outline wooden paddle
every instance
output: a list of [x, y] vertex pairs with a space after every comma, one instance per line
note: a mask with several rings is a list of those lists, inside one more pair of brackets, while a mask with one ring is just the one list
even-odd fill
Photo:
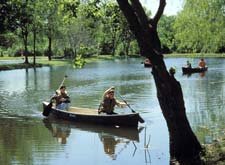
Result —
[[[119, 96], [128, 107], [132, 112], [132, 113], [136, 113], [134, 109], [132, 108], [131, 107], [127, 102], [119, 93], [118, 91], [117, 93]], [[140, 123], [144, 123], [145, 122], [143, 118], [139, 115], [139, 121]]]
[[[50, 100], [50, 102], [46, 107], [45, 105], [44, 110], [42, 114], [44, 115], [42, 116], [48, 116], [50, 114], [52, 106], [52, 100]], [[60, 88], [64, 83], [65, 79], [69, 76], [65, 75], [62, 82], [61, 83], [56, 91], [59, 89], [60, 89]]]

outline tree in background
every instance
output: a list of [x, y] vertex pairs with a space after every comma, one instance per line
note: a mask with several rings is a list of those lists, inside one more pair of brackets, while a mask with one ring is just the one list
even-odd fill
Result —
[[218, 0], [214, 1], [210, 0], [199, 1], [191, 0], [186, 0], [184, 6], [183, 11], [179, 13], [175, 22], [175, 38], [177, 41], [178, 51], [183, 52], [220, 52], [220, 50], [224, 49], [225, 41], [225, 9], [223, 0]]
[[175, 23], [176, 17], [174, 16], [167, 16], [163, 15], [160, 20], [158, 26], [158, 31], [159, 35], [162, 45], [162, 49], [163, 53], [170, 53], [176, 51], [175, 37], [175, 31], [173, 27], [174, 23]]
[[166, 4], [166, 0], [160, 0], [159, 8], [157, 12], [153, 18], [148, 18], [139, 0], [117, 0], [118, 3], [126, 18], [129, 23], [130, 27], [136, 38], [140, 49], [140, 54], [145, 57], [150, 59], [153, 65], [152, 69], [152, 73], [155, 81], [157, 91], [157, 95], [161, 109], [168, 126], [170, 142], [170, 148], [171, 162], [174, 158], [182, 164], [201, 164], [200, 155], [201, 150], [202, 152], [202, 148], [198, 140], [192, 130], [188, 121], [186, 114], [183, 97], [182, 89], [180, 83], [174, 78], [175, 71], [172, 67], [168, 73], [166, 66], [164, 62], [161, 48], [161, 44], [158, 36], [157, 29], [158, 22], [161, 17], [164, 10]]
[[18, 10], [16, 11], [16, 15], [15, 19], [17, 30], [19, 33], [18, 35], [22, 38], [24, 47], [24, 51], [21, 52], [22, 55], [24, 55], [25, 59], [24, 63], [27, 64], [29, 63], [28, 58], [28, 36], [31, 31], [32, 19], [32, 9], [30, 8], [28, 0], [27, 0], [23, 2], [17, 1], [12, 2], [18, 7]]

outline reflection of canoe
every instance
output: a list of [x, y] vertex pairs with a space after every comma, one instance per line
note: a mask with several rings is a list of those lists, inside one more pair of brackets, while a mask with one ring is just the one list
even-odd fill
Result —
[[[60, 110], [53, 107], [50, 107], [50, 115], [59, 118], [71, 121], [78, 122], [82, 122], [98, 124], [104, 125], [121, 126], [132, 127], [136, 127], [138, 126], [138, 122], [140, 119], [140, 117], [138, 113], [120, 114], [116, 114], [108, 115], [103, 113], [99, 114], [98, 115], [97, 110], [85, 108], [71, 107], [70, 108], [68, 111]], [[43, 102], [43, 113], [44, 115], [47, 108], [48, 110], [47, 105], [50, 103], [46, 102]]]
[[183, 74], [196, 73], [204, 72], [207, 71], [208, 67], [203, 68], [195, 67], [197, 68], [192, 68], [182, 67]]
[[101, 125], [96, 125], [85, 123], [76, 122], [76, 123], [68, 121], [58, 119], [54, 118], [45, 118], [43, 121], [46, 127], [51, 131], [52, 131], [52, 125], [54, 125], [58, 127], [58, 128], [62, 127], [63, 129], [60, 130], [66, 130], [65, 127], [72, 129], [70, 128], [78, 129], [84, 131], [98, 133], [102, 133], [110, 135], [115, 136], [122, 138], [126, 138], [126, 139], [139, 142], [139, 134], [143, 129], [143, 127], [139, 128], [125, 128], [121, 127], [121, 128], [112, 127]]
[[144, 67], [152, 67], [152, 64], [150, 63], [144, 63]]

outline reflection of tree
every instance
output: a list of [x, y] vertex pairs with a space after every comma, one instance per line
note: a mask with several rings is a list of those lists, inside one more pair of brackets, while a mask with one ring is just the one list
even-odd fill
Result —
[[13, 117], [15, 118], [1, 118], [0, 123], [0, 164], [5, 165], [12, 164], [12, 160], [14, 165], [15, 164], [35, 164], [35, 159], [34, 159], [36, 152], [42, 150], [39, 154], [43, 155], [48, 158], [52, 156], [49, 150], [48, 146], [51, 146], [52, 150], [58, 150], [58, 145], [55, 145], [55, 143], [52, 139], [52, 138], [49, 134], [48, 130], [38, 121], [33, 120], [35, 119], [23, 118], [19, 118]]
[[[223, 105], [224, 101], [224, 97], [223, 94], [225, 89], [223, 80], [224, 74], [224, 69], [220, 69], [225, 65], [222, 62], [220, 65], [216, 64], [216, 68], [212, 68], [213, 72], [207, 71], [205, 77], [200, 78], [198, 75], [196, 75], [197, 79], [190, 79], [191, 83], [189, 82], [185, 84], [186, 91], [184, 92], [187, 96], [186, 97], [186, 101], [188, 106], [191, 111], [188, 115], [190, 122], [194, 129], [199, 139], [203, 143], [210, 143], [224, 133], [223, 131], [225, 118], [224, 114], [225, 110]], [[212, 59], [209, 63], [213, 63]]]
[[[149, 134], [148, 139], [147, 141], [147, 137], [146, 130], [147, 132], [147, 127], [145, 127], [144, 142], [144, 148], [145, 162], [147, 164], [151, 164], [151, 158], [148, 148], [149, 150], [150, 138], [151, 137]], [[133, 141], [133, 144], [135, 148], [134, 152], [133, 153], [133, 157], [135, 155], [137, 148], [137, 147]]]

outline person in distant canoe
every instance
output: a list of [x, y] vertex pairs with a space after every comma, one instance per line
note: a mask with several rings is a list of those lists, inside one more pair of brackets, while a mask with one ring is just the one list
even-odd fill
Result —
[[204, 59], [202, 58], [201, 58], [198, 65], [199, 65], [199, 68], [205, 68], [206, 67], [206, 63]]
[[192, 68], [191, 64], [188, 59], [187, 62], [186, 67], [188, 68]]
[[67, 95], [66, 86], [62, 85], [59, 90], [56, 91], [56, 95], [53, 96], [51, 100], [55, 100], [56, 102], [56, 108], [59, 109], [64, 110], [68, 110], [70, 101], [70, 97]]
[[98, 111], [98, 113], [102, 113], [101, 112], [108, 114], [117, 114], [114, 112], [114, 108], [116, 105], [120, 107], [125, 107], [126, 105], [126, 103], [118, 101], [114, 96], [115, 91], [115, 87], [111, 87], [105, 91], [103, 95], [103, 100], [100, 104]]

